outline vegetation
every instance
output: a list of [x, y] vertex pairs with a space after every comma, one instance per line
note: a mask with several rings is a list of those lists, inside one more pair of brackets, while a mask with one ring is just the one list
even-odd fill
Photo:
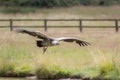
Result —
[[120, 4], [120, 0], [108, 0], [110, 1], [106, 0], [33, 0], [35, 1], [31, 0], [0, 0], [0, 6], [4, 6], [8, 7], [9, 6], [15, 6], [24, 7], [22, 6], [29, 7], [43, 7], [41, 8], [45, 7], [49, 7], [47, 8], [54, 7], [65, 7], [79, 5], [101, 5], [101, 6], [105, 5], [109, 5]]
[[66, 7], [79, 6], [81, 5], [84, 6], [105, 6], [118, 5], [120, 4], [120, 0], [108, 0], [110, 1], [106, 0], [0, 0], [0, 12], [9, 13], [20, 13], [18, 12], [22, 13], [35, 12], [39, 10], [39, 9], [50, 8], [56, 8], [60, 7], [58, 8], [64, 7], [62, 8]]
[[[120, 58], [120, 53], [119, 55], [120, 49], [120, 40], [120, 36], [119, 38], [120, 32], [116, 33], [115, 34], [114, 29], [101, 28], [97, 29], [83, 29], [83, 33], [80, 33], [78, 28], [54, 28], [56, 29], [51, 28], [47, 31], [49, 32], [44, 32], [44, 30], [40, 28], [32, 29], [33, 30], [38, 30], [45, 33], [55, 37], [62, 36], [74, 36], [86, 40], [92, 44], [91, 46], [85, 47], [80, 47], [76, 44], [74, 44], [64, 43], [58, 46], [48, 48], [47, 52], [43, 56], [42, 51], [42, 49], [37, 47], [35, 44], [35, 38], [29, 36], [24, 34], [18, 34], [14, 32], [9, 32], [9, 29], [3, 28], [4, 29], [0, 29], [0, 76], [7, 76], [9, 73], [9, 76], [20, 77], [30, 76], [33, 75], [37, 75], [38, 78], [49, 78], [47, 77], [54, 78], [64, 78], [68, 77], [73, 78], [84, 78], [89, 77], [90, 79], [97, 80], [119, 80], [120, 76], [120, 62], [119, 64]], [[116, 7], [77, 7], [61, 9], [43, 9], [38, 12], [40, 13], [18, 14], [0, 14], [0, 18], [4, 19], [13, 18], [21, 19], [30, 18], [50, 18], [54, 19], [59, 18], [67, 18], [65, 19], [74, 18], [119, 18], [120, 11], [119, 10], [120, 8], [115, 6]], [[37, 23], [33, 22], [17, 22], [17, 21], [13, 24], [18, 25], [33, 25]], [[10, 23], [5, 22], [1, 22], [1, 25], [6, 25]], [[103, 25], [103, 23], [99, 23], [97, 22], [94, 24], [99, 25]], [[71, 23], [71, 22], [68, 22], [70, 26], [71, 25], [75, 22]], [[88, 21], [87, 23], [86, 21], [85, 25], [89, 25]], [[43, 23], [37, 22], [39, 25]], [[61, 25], [62, 24], [58, 23], [55, 24]], [[109, 24], [113, 24], [112, 22], [110, 23], [106, 23]], [[52, 25], [51, 23], [48, 24]]]
[[69, 78], [71, 73], [65, 69], [62, 69], [58, 66], [54, 66], [56, 65], [52, 66], [42, 65], [41, 66], [37, 68], [36, 72], [38, 79], [56, 79], [65, 78]]
[[[38, 78], [69, 78], [67, 77], [76, 78], [82, 78], [89, 77], [94, 80], [99, 78], [100, 79], [111, 79], [116, 80], [114, 79], [119, 79], [119, 74], [120, 70], [119, 66], [119, 44], [117, 44], [119, 42], [119, 34], [114, 34], [112, 30], [111, 29], [107, 31], [99, 29], [97, 33], [94, 29], [87, 30], [87, 34], [86, 32], [81, 34], [75, 29], [74, 28], [70, 29], [66, 29], [62, 30], [60, 29], [53, 32], [52, 30], [48, 31], [49, 35], [57, 36], [58, 34], [60, 37], [60, 31], [64, 31], [63, 32], [63, 34], [67, 36], [68, 34], [72, 36], [73, 35], [75, 35], [84, 39], [92, 43], [92, 46], [86, 47], [81, 47], [81, 49], [78, 45], [66, 43], [59, 46], [49, 48], [45, 55], [42, 54], [42, 49], [36, 47], [35, 45], [34, 38], [31, 37], [26, 35], [21, 34], [17, 34], [13, 32], [12, 33], [1, 29], [0, 36], [1, 36], [0, 41], [1, 46], [0, 47], [0, 72], [0, 76], [4, 76], [9, 74], [9, 76], [14, 76], [18, 77], [31, 76], [31, 74], [37, 75]], [[111, 35], [110, 38], [106, 36]], [[44, 31], [41, 28], [40, 31]], [[117, 46], [113, 46], [116, 44], [118, 45]], [[105, 43], [109, 43], [109, 45], [107, 44]], [[64, 30], [66, 31], [65, 33]], [[7, 37], [10, 36], [12, 37]]]

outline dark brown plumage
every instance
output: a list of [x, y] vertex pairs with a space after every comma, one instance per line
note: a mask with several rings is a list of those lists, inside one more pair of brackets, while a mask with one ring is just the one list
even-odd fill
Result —
[[52, 46], [59, 45], [60, 41], [69, 42], [75, 42], [81, 46], [87, 46], [91, 44], [87, 42], [74, 37], [63, 37], [57, 38], [53, 38], [41, 33], [42, 32], [28, 30], [22, 29], [18, 29], [14, 31], [17, 31], [19, 33], [25, 33], [31, 35], [31, 36], [39, 38], [41, 40], [36, 41], [38, 47], [43, 47], [44, 54], [45, 52], [46, 51], [48, 47]]

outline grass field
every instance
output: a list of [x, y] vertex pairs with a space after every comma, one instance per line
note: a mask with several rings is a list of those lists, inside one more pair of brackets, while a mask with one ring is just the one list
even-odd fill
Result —
[[120, 41], [119, 32], [117, 33], [115, 33], [113, 29], [85, 29], [84, 33], [80, 33], [78, 29], [76, 28], [69, 28], [65, 29], [61, 28], [62, 29], [49, 29], [49, 31], [47, 32], [45, 32], [41, 29], [37, 29], [51, 36], [60, 37], [64, 35], [65, 36], [72, 36], [77, 37], [83, 40], [85, 40], [91, 43], [91, 46], [84, 47], [80, 47], [76, 44], [72, 43], [73, 44], [66, 43], [62, 43], [61, 45], [53, 47], [51, 47], [47, 50], [46, 54], [42, 54], [42, 49], [36, 47], [35, 42], [36, 39], [30, 36], [21, 34], [17, 34], [14, 32], [10, 32], [7, 30], [2, 30], [1, 28], [0, 37], [0, 62], [1, 66], [0, 67], [0, 72], [3, 68], [2, 66], [7, 66], [12, 67], [10, 68], [5, 68], [9, 70], [12, 70], [19, 73], [22, 71], [29, 72], [33, 72], [33, 74], [35, 70], [42, 65], [46, 66], [44, 67], [49, 67], [49, 69], [53, 69], [57, 67], [58, 70], [58, 68], [67, 70], [71, 72], [73, 73], [71, 74], [82, 74], [86, 76], [90, 76], [93, 77], [104, 74], [110, 77], [111, 77], [111, 73], [113, 76], [113, 72], [117, 69], [118, 72], [119, 70], [119, 61], [120, 53], [119, 55], [120, 49], [119, 51], [120, 45]]
[[[37, 11], [33, 13], [32, 14], [32, 10], [31, 12], [22, 14], [23, 13], [8, 13], [10, 14], [6, 13], [0, 13], [0, 19], [119, 19], [120, 10], [119, 12], [120, 7], [118, 6], [114, 6], [100, 7], [96, 6], [96, 7], [91, 6], [87, 7], [79, 6], [81, 7], [62, 8], [58, 8], [46, 9], [34, 9]], [[91, 22], [89, 21], [85, 21], [81, 24], [84, 26], [115, 26], [115, 22], [113, 21], [95, 21]], [[14, 21], [13, 26], [43, 26], [44, 24], [44, 22], [42, 21]], [[59, 22], [55, 21], [51, 21], [46, 24], [49, 26], [79, 26], [79, 20], [78, 22], [76, 21], [63, 21]], [[0, 21], [0, 26], [9, 26], [10, 24], [10, 22], [8, 21]], [[120, 22], [117, 23], [120, 25]]]
[[[109, 6], [103, 7], [95, 6], [97, 7], [89, 6], [85, 6], [87, 7], [81, 6], [77, 6], [79, 7], [62, 8], [58, 8], [46, 9], [47, 8], [42, 9], [40, 8], [36, 9], [32, 8], [35, 10], [36, 10], [36, 12], [32, 12], [32, 11], [28, 13], [20, 14], [22, 13], [2, 13], [2, 12], [1, 10], [0, 17], [2, 19], [6, 19], [10, 18], [15, 19], [13, 18], [18, 19], [22, 19], [26, 18], [29, 19], [33, 18], [37, 19], [35, 18], [42, 19], [40, 18], [45, 19], [54, 19], [52, 18], [57, 19], [71, 19], [72, 17], [72, 19], [76, 18], [74, 19], [85, 18], [104, 18], [102, 19], [107, 18], [119, 18], [120, 11], [118, 10], [120, 10], [120, 6]], [[5, 10], [7, 9], [2, 9], [4, 10]], [[0, 8], [1, 9], [3, 8]]]
[[[80, 33], [79, 29], [77, 28], [52, 28], [48, 29], [48, 32], [44, 32], [44, 29], [40, 28], [33, 29], [29, 28], [33, 30], [38, 30], [49, 35], [54, 37], [71, 36], [77, 37], [83, 40], [85, 40], [91, 43], [91, 45], [86, 47], [79, 47], [79, 45], [72, 43], [61, 43], [61, 45], [57, 46], [51, 47], [47, 50], [46, 54], [42, 54], [42, 49], [37, 47], [35, 44], [37, 39], [32, 37], [28, 35], [18, 34], [14, 32], [10, 32], [9, 29], [0, 29], [0, 74], [2, 77], [4, 73], [10, 74], [8, 73], [16, 73], [12, 75], [21, 76], [28, 75], [25, 73], [37, 73], [37, 75], [41, 74], [41, 72], [48, 72], [49, 75], [50, 71], [54, 72], [53, 73], [59, 72], [58, 73], [63, 76], [63, 74], [66, 75], [69, 73], [73, 75], [78, 74], [93, 78], [110, 78], [114, 80], [119, 79], [120, 69], [120, 65], [119, 61], [120, 53], [119, 55], [120, 49], [120, 36], [119, 38], [120, 32], [116, 33], [114, 29], [110, 28], [104, 28], [84, 29], [83, 33]], [[14, 19], [23, 19], [28, 18], [33, 19], [38, 18], [47, 19], [45, 18], [56, 19], [67, 19], [88, 18], [119, 18], [120, 8], [119, 6], [115, 6], [111, 7], [77, 7], [61, 9], [45, 9], [39, 10], [35, 13], [23, 14], [16, 13], [18, 14], [5, 14], [1, 13], [0, 16], [1, 19], [6, 19], [10, 18]], [[30, 23], [22, 23], [20, 25], [28, 24]], [[6, 25], [6, 23], [1, 23], [2, 25]], [[96, 23], [97, 25], [101, 25], [101, 23]], [[86, 23], [87, 26], [90, 23]], [[32, 25], [35, 23], [30, 24]], [[18, 24], [20, 23], [15, 23]]]

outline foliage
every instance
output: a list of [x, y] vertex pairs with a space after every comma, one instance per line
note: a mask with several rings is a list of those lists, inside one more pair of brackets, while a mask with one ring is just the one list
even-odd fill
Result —
[[0, 5], [3, 6], [8, 6], [6, 7], [11, 6], [19, 6], [24, 7], [22, 6], [36, 7], [50, 7], [48, 8], [53, 7], [65, 7], [77, 5], [108, 5], [119, 4], [120, 2], [120, 0], [108, 0], [110, 1], [106, 0], [0, 0]]
[[42, 8], [47, 8], [62, 7], [66, 7], [77, 6], [81, 5], [88, 6], [107, 6], [114, 5], [118, 5], [120, 4], [120, 0], [108, 0], [110, 1], [106, 0], [0, 0], [0, 5], [1, 9], [0, 7], [0, 12], [9, 13], [17, 13], [21, 12], [19, 13], [35, 12], [39, 9]]
[[5, 8], [0, 8], [0, 12], [7, 13], [27, 13], [32, 12], [32, 13], [36, 12], [37, 9], [28, 7], [24, 8], [18, 7], [6, 7], [8, 8], [3, 7]]

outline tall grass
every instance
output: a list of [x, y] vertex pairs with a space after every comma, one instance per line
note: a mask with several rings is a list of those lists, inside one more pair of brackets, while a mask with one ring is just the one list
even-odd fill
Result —
[[[45, 33], [42, 29], [36, 28], [38, 29], [31, 29], [34, 30], [38, 30], [51, 36], [57, 37], [66, 36], [73, 36], [87, 41], [91, 43], [91, 46], [85, 47], [78, 47], [80, 46], [74, 43], [61, 43], [61, 45], [48, 48], [47, 52], [43, 55], [42, 49], [37, 47], [35, 42], [36, 38], [31, 37], [27, 35], [19, 34], [13, 32], [9, 32], [8, 29], [0, 29], [0, 76], [4, 76], [3, 74], [10, 76], [20, 76], [22, 77], [30, 75], [36, 74], [38, 78], [44, 77], [48, 77], [47, 75], [53, 75], [49, 77], [53, 77], [72, 77], [82, 77], [91, 77], [91, 79], [96, 80], [103, 78], [101, 79], [111, 79], [115, 80], [119, 79], [120, 69], [120, 58], [119, 60], [120, 54], [119, 55], [120, 49], [120, 36], [119, 38], [120, 33], [115, 33], [114, 29], [101, 29], [84, 29], [83, 33], [79, 32], [78, 28], [65, 28], [63, 29], [59, 28], [55, 29], [51, 28], [46, 32]], [[55, 8], [51, 9], [47, 9], [37, 10], [38, 13], [20, 14], [19, 13], [13, 14], [5, 14], [1, 13], [0, 16], [1, 19], [15, 18], [16, 19], [35, 18], [52, 19], [50, 18], [58, 19], [56, 18], [65, 19], [92, 18], [119, 18], [119, 13], [120, 13], [119, 9], [120, 7], [116, 6], [110, 7], [84, 7], [80, 6], [82, 7], [62, 8], [57, 9]], [[32, 22], [34, 23], [28, 22], [16, 22], [13, 24], [18, 25], [34, 25], [34, 24], [38, 25], [42, 25], [44, 23], [40, 22]], [[56, 23], [56, 24], [60, 25], [64, 25], [68, 24], [71, 25], [75, 24], [78, 25], [78, 24], [74, 22], [70, 22], [66, 23], [62, 22], [63, 23]], [[85, 25], [103, 25], [103, 24], [102, 22], [92, 23], [90, 23], [86, 22]], [[7, 25], [10, 23], [2, 22], [1, 21], [0, 25]], [[111, 23], [105, 22], [104, 24], [108, 25], [113, 25], [113, 23]], [[48, 24], [52, 26], [55, 23], [53, 22]]]
[[[115, 33], [110, 29], [99, 29], [99, 31], [95, 29], [86, 29], [84, 33], [80, 33], [79, 31], [73, 28], [71, 29], [59, 29], [57, 32], [55, 29], [51, 29], [46, 33], [52, 36], [63, 36], [64, 33], [64, 36], [72, 36], [79, 37], [84, 40], [86, 40], [92, 44], [91, 46], [85, 47], [78, 47], [80, 46], [74, 43], [61, 43], [61, 45], [48, 48], [47, 52], [43, 56], [42, 51], [42, 49], [37, 47], [35, 44], [36, 39], [27, 35], [19, 34], [13, 33], [15, 32], [10, 32], [6, 30], [1, 30], [0, 35], [0, 61], [0, 65], [4, 65], [0, 67], [0, 71], [4, 73], [7, 73], [12, 72], [16, 74], [14, 75], [20, 76], [18, 75], [22, 76], [26, 74], [36, 73], [38, 76], [46, 74], [47, 75], [42, 77], [48, 77], [47, 74], [51, 75], [55, 77], [68, 76], [76, 74], [84, 75], [86, 77], [90, 77], [94, 79], [97, 78], [101, 78], [101, 76], [104, 78], [108, 78], [115, 79], [119, 78], [119, 55], [119, 49], [120, 45], [118, 43], [120, 42], [119, 33]], [[45, 33], [42, 29], [38, 29], [41, 31]], [[46, 72], [43, 74], [41, 73]], [[44, 70], [46, 71], [41, 71]]]

